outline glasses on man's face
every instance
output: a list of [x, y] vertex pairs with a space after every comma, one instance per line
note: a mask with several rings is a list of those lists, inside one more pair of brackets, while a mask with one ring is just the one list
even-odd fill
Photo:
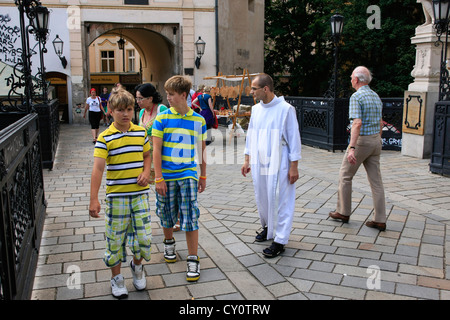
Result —
[[255, 88], [257, 87], [251, 87], [252, 92], [253, 91], [256, 91], [260, 89], [263, 89], [263, 87]]

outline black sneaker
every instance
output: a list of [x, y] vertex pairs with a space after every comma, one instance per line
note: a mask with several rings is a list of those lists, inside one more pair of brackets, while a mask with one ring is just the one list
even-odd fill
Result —
[[200, 277], [200, 260], [198, 256], [194, 255], [189, 255], [187, 258], [187, 265], [186, 280], [189, 282], [196, 282]]
[[164, 242], [164, 258], [167, 263], [172, 263], [176, 262], [175, 240], [175, 239], [174, 238], [167, 240], [168, 239], [164, 239], [163, 244]]
[[257, 231], [257, 236], [255, 237], [255, 241], [258, 242], [262, 242], [267, 240], [267, 227], [264, 227], [262, 231], [263, 232], [258, 233]]
[[275, 242], [274, 241], [270, 247], [263, 250], [264, 257], [265, 256], [269, 258], [273, 258], [276, 257], [285, 251], [284, 246], [284, 245]]

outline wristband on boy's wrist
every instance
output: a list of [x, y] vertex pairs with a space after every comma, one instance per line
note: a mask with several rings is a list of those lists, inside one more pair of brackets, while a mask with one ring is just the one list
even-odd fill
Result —
[[200, 176], [199, 178], [203, 180], [206, 180], [206, 176]]
[[164, 181], [164, 178], [162, 177], [158, 179], [155, 179], [155, 183], [159, 183]]

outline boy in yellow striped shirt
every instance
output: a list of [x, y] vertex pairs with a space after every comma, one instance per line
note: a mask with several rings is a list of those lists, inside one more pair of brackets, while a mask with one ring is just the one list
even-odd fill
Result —
[[151, 254], [151, 223], [149, 197], [148, 198], [151, 162], [149, 138], [145, 129], [132, 123], [132, 119], [134, 112], [134, 96], [122, 89], [114, 89], [109, 99], [111, 111], [114, 121], [109, 128], [100, 134], [95, 145], [94, 156], [94, 162], [91, 179], [91, 189], [89, 211], [91, 217], [98, 218], [101, 207], [98, 196], [104, 170], [106, 165], [106, 206], [105, 213], [106, 227], [105, 231], [107, 243], [104, 258], [105, 263], [112, 271], [111, 287], [113, 296], [117, 298], [122, 298], [128, 295], [123, 276], [120, 274], [121, 262], [126, 262], [126, 245], [127, 237], [133, 256], [130, 265], [133, 277], [133, 283], [137, 290], [144, 290], [146, 286], [146, 281], [142, 263], [143, 258], [149, 262]]

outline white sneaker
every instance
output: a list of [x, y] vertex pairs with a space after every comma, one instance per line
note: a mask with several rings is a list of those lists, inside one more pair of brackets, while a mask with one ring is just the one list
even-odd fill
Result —
[[189, 255], [187, 258], [187, 265], [186, 280], [189, 282], [193, 282], [197, 281], [200, 277], [200, 260], [198, 256], [194, 255]]
[[120, 299], [125, 298], [128, 296], [128, 292], [126, 288], [125, 283], [123, 276], [120, 274], [111, 279], [111, 283], [112, 295], [116, 298]]
[[130, 264], [130, 266], [133, 277], [133, 284], [138, 291], [144, 290], [146, 287], [146, 283], [145, 272], [142, 265], [135, 265], [131, 259]]

